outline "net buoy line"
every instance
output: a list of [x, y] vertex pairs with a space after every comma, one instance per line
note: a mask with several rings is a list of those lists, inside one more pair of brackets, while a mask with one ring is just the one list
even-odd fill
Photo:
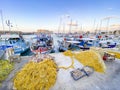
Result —
[[63, 66], [57, 67], [60, 69], [65, 69], [66, 70], [70, 68], [74, 68], [73, 64], [74, 66], [74, 59], [71, 55], [70, 57], [72, 61], [71, 65], [67, 67]]
[[70, 57], [72, 61], [71, 65], [67, 67], [63, 66], [60, 66], [57, 68], [61, 69], [65, 69], [66, 70], [70, 68], [74, 68], [74, 54], [69, 50], [63, 53], [65, 56], [70, 56]]

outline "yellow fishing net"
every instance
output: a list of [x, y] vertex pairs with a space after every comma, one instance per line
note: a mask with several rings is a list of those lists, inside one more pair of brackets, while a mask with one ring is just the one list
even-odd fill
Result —
[[51, 60], [45, 59], [47, 60], [44, 60], [38, 63], [34, 62], [30, 62], [23, 67], [22, 70], [17, 73], [14, 79], [14, 87], [18, 90], [49, 90], [49, 88], [55, 84], [57, 73], [57, 65], [53, 62], [55, 61]]
[[8, 60], [0, 60], [0, 84], [4, 79], [5, 81], [5, 77], [6, 79], [8, 75], [13, 68], [14, 64], [9, 62]]
[[63, 53], [65, 56], [73, 56], [74, 55], [72, 51], [68, 50]]
[[98, 52], [102, 58], [104, 55], [105, 50], [101, 48], [95, 47], [90, 47], [90, 50], [94, 50], [97, 54]]
[[78, 53], [76, 53], [74, 57], [81, 63], [84, 65], [90, 66], [94, 68], [95, 70], [95, 71], [103, 73], [104, 71], [105, 73], [106, 67], [104, 63], [104, 62], [99, 54], [92, 50], [88, 50], [86, 51], [82, 51]]
[[108, 53], [114, 54], [116, 58], [120, 59], [120, 52], [115, 51], [107, 50]]

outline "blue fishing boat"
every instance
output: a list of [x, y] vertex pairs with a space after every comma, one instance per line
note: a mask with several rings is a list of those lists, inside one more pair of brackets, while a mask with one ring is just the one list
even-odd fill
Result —
[[98, 46], [98, 44], [96, 40], [96, 38], [76, 38], [76, 40], [80, 42], [78, 46], [80, 49], [86, 49], [84, 50], [90, 49], [90, 47], [94, 46]]
[[13, 48], [14, 52], [14, 54], [19, 54], [19, 55], [23, 53], [28, 50], [30, 46], [28, 45], [30, 44], [26, 43], [22, 37], [22, 36], [15, 34], [16, 35], [12, 34], [14, 35], [9, 34], [11, 35], [1, 35], [0, 38], [0, 50], [6, 50], [8, 48]]

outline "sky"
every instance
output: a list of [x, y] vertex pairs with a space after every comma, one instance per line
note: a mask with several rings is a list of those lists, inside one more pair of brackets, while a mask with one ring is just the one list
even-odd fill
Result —
[[[11, 27], [11, 30], [16, 30], [28, 32], [36, 31], [39, 29], [46, 29], [51, 30], [57, 32], [59, 27], [61, 32], [65, 29], [66, 31], [69, 30], [69, 24], [72, 19], [72, 23], [77, 23], [77, 26], [72, 26], [72, 29], [73, 31], [78, 30], [78, 31], [83, 30], [89, 30], [91, 31], [95, 29], [99, 29], [101, 27], [105, 29], [105, 28], [109, 26], [109, 29], [114, 28], [120, 28], [120, 0], [0, 0], [0, 10], [2, 11], [4, 26], [5, 30], [9, 30], [9, 28], [6, 23], [6, 20], [10, 20], [11, 23], [13, 27]], [[0, 30], [3, 30], [2, 21], [0, 17]], [[109, 24], [108, 22], [108, 18], [106, 19], [104, 18], [109, 17]], [[60, 23], [61, 20], [61, 25]], [[0, 16], [1, 18], [1, 14]]]

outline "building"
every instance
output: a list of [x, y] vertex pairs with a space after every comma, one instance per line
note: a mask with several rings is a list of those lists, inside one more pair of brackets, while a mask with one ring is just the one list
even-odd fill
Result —
[[37, 33], [43, 33], [50, 34], [54, 32], [52, 31], [51, 31], [43, 29], [39, 29], [38, 28]]
[[22, 32], [20, 31], [2, 31], [1, 29], [0, 34], [9, 34], [7, 33], [16, 34], [22, 34]]

